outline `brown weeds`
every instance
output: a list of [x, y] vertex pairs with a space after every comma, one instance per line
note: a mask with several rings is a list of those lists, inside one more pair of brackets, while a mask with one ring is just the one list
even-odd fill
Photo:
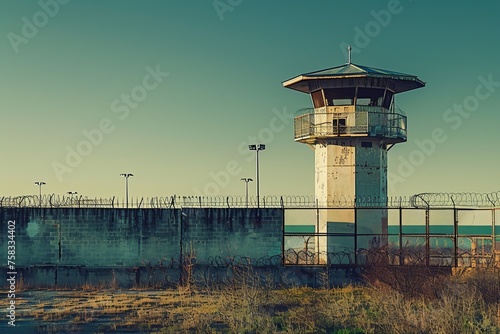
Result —
[[130, 331], [176, 333], [399, 333], [498, 333], [498, 303], [500, 295], [500, 275], [493, 269], [477, 269], [454, 276], [429, 272], [422, 268], [399, 270], [391, 268], [381, 268], [364, 272], [370, 285], [330, 288], [328, 283], [317, 289], [305, 287], [277, 288], [268, 278], [258, 275], [251, 266], [239, 265], [230, 268], [230, 279], [216, 286], [195, 285], [194, 278], [189, 274], [183, 287], [159, 291], [135, 290], [98, 290], [87, 286], [87, 290], [54, 292], [51, 298], [28, 300], [19, 297], [19, 304], [24, 318], [32, 318], [42, 323], [70, 323], [83, 331], [90, 325], [99, 323], [99, 331]]

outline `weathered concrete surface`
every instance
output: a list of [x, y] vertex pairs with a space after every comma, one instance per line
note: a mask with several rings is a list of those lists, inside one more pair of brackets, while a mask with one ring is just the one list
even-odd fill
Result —
[[282, 241], [283, 209], [238, 209], [232, 208], [174, 209], [44, 208], [0, 208], [0, 217], [3, 236], [0, 240], [2, 268], [7, 268], [8, 222], [15, 221], [14, 237], [15, 243], [15, 266], [22, 275], [23, 280], [33, 286], [65, 285], [66, 280], [69, 285], [100, 282], [99, 273], [107, 268], [128, 268], [133, 274], [132, 283], [140, 281], [140, 273], [136, 278], [134, 268], [144, 267], [179, 268], [179, 262], [188, 260], [190, 264], [203, 265], [212, 265], [216, 258], [232, 258], [236, 257], [254, 259], [267, 258], [281, 254]]

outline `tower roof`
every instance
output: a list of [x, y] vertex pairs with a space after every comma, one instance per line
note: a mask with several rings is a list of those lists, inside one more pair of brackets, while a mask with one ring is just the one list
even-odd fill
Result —
[[351, 63], [348, 63], [343, 65], [318, 71], [303, 74], [282, 82], [283, 86], [288, 88], [307, 93], [311, 93], [310, 85], [307, 82], [313, 81], [330, 80], [334, 80], [346, 78], [376, 78], [389, 79], [393, 84], [394, 92], [397, 93], [419, 88], [425, 86], [425, 83], [413, 75], [370, 67]]

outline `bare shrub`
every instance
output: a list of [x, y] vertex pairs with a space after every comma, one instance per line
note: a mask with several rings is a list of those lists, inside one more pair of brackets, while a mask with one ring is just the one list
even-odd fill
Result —
[[486, 305], [484, 301], [476, 291], [468, 285], [454, 282], [447, 285], [440, 293], [439, 298], [428, 300], [420, 298], [407, 298], [399, 292], [392, 290], [381, 290], [372, 288], [370, 293], [373, 303], [370, 304], [373, 314], [376, 314], [376, 328], [382, 332], [389, 333], [495, 333], [499, 331], [494, 322], [494, 310]]
[[500, 272], [498, 268], [474, 268], [476, 269], [469, 270], [462, 276], [462, 280], [467, 283], [475, 287], [482, 297], [487, 304], [496, 304], [500, 302]]
[[225, 284], [221, 286], [219, 291], [220, 297], [217, 311], [220, 316], [220, 320], [228, 325], [231, 332], [238, 333], [243, 333], [247, 332], [256, 333], [274, 333], [277, 329], [272, 318], [273, 312], [268, 307], [270, 299], [269, 291], [272, 287], [264, 285], [262, 279], [254, 271], [253, 266], [249, 265], [236, 265], [231, 267], [231, 277]]
[[364, 269], [363, 276], [368, 283], [373, 286], [378, 287], [385, 285], [400, 293], [404, 296], [409, 298], [424, 297], [432, 298], [436, 295], [436, 290], [440, 285], [443, 279], [449, 276], [446, 270], [442, 270], [423, 266], [394, 266], [389, 265], [385, 266], [369, 266]]
[[383, 248], [371, 250], [368, 258], [370, 261], [364, 266], [362, 275], [367, 283], [373, 286], [378, 287], [385, 285], [400, 293], [404, 296], [410, 298], [422, 297], [431, 298], [436, 296], [436, 289], [439, 289], [444, 279], [450, 276], [451, 272], [449, 268], [430, 267], [422, 264], [424, 257], [420, 248], [415, 247], [404, 249], [400, 255], [401, 259], [405, 258], [402, 263], [407, 263], [411, 260], [411, 264], [398, 265], [394, 265], [394, 255], [389, 248], [381, 247]]
[[317, 316], [321, 319], [318, 323], [321, 327], [330, 331], [350, 333], [368, 333], [372, 325], [372, 320], [369, 314], [368, 301], [365, 294], [361, 288], [350, 286], [342, 288], [317, 291], [316, 306], [318, 311]]
[[180, 263], [181, 267], [181, 270], [179, 282], [179, 288], [189, 291], [191, 290], [194, 282], [193, 272], [193, 268], [195, 264], [196, 260], [196, 253], [193, 247], [192, 243], [191, 243], [187, 253], [182, 255]]

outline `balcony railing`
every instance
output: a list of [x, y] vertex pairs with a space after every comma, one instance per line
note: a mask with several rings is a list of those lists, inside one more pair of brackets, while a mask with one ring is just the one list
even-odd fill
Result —
[[312, 112], [295, 117], [294, 122], [295, 136], [295, 140], [311, 143], [318, 139], [323, 139], [335, 137], [346, 137], [355, 136], [384, 138], [396, 142], [406, 141], [407, 136], [406, 125], [407, 120], [405, 115], [397, 112], [392, 112], [380, 107], [356, 106], [356, 112], [331, 112], [315, 113], [313, 108], [309, 110]]

